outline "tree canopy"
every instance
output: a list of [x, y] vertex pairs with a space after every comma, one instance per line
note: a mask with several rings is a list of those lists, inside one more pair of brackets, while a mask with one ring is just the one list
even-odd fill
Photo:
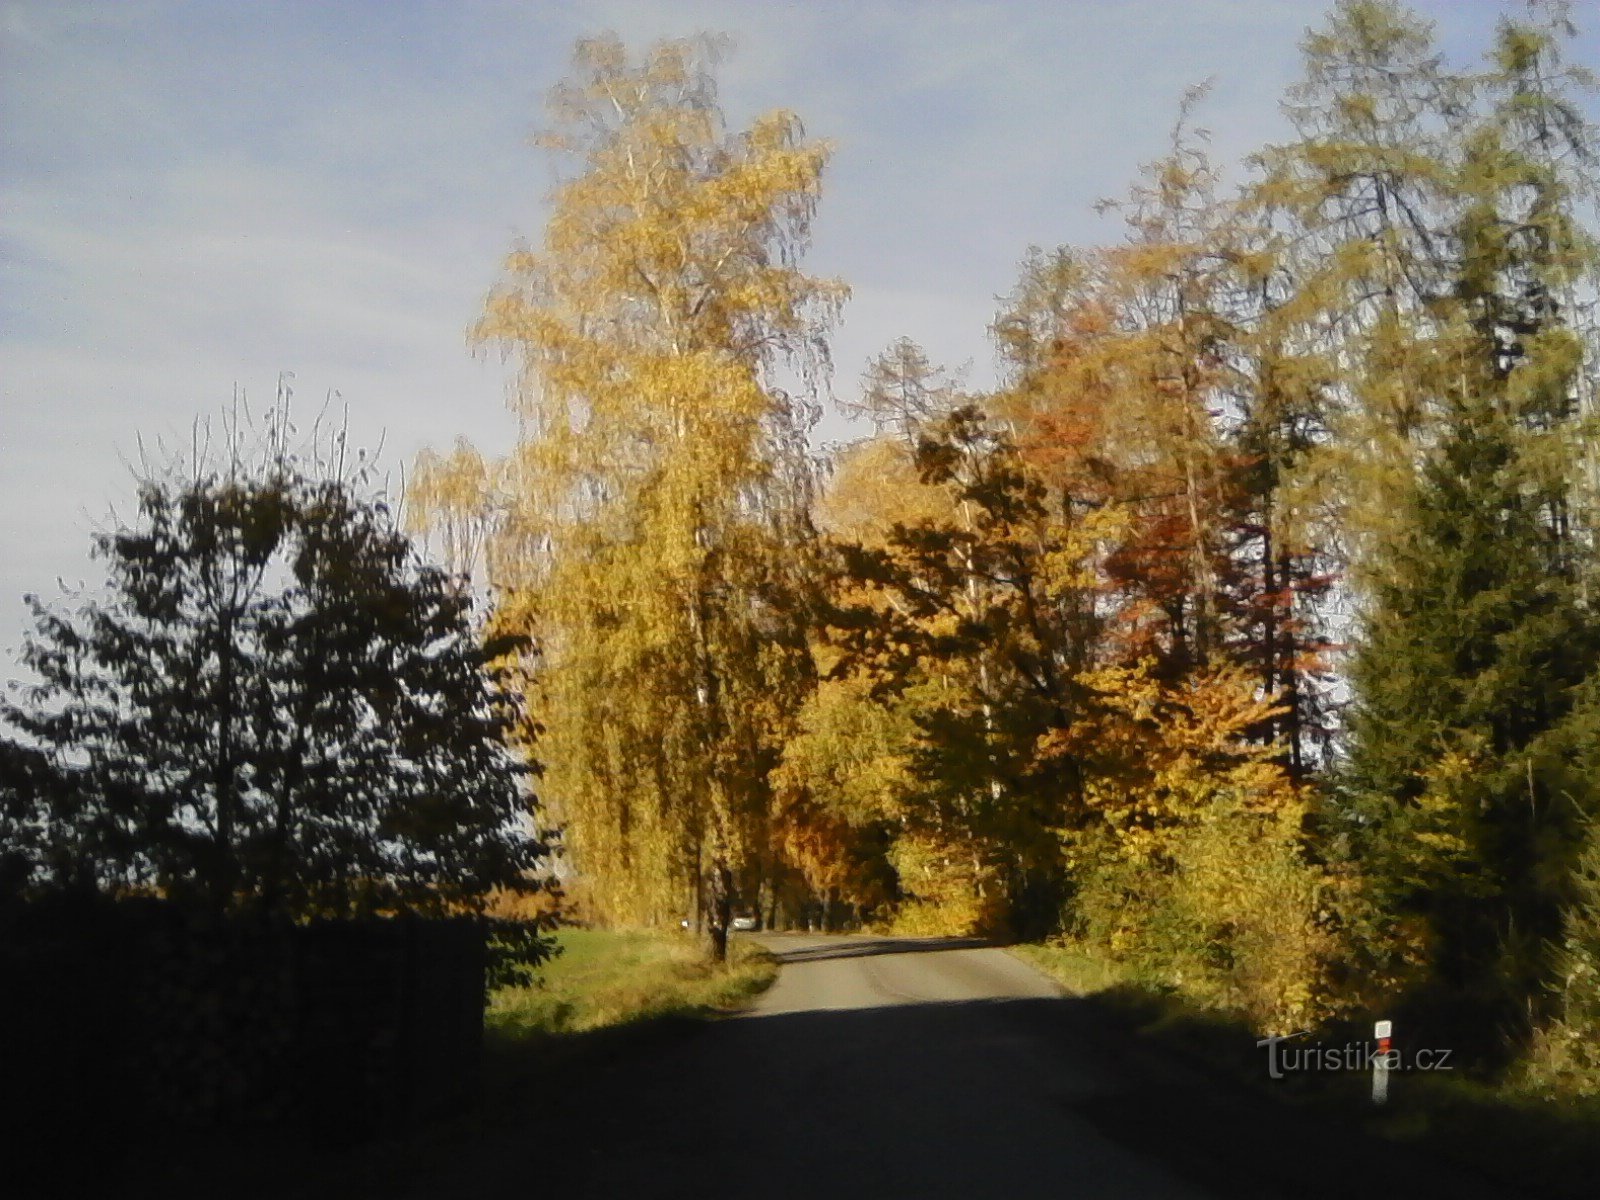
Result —
[[581, 170], [555, 190], [543, 245], [511, 253], [506, 284], [491, 295], [473, 339], [504, 348], [518, 363], [523, 438], [488, 486], [454, 506], [418, 492], [420, 522], [431, 528], [463, 509], [487, 514], [496, 631], [535, 639], [539, 663], [526, 699], [542, 730], [548, 792], [602, 911], [624, 921], [702, 912], [722, 931], [743, 876], [770, 853], [768, 772], [809, 668], [800, 613], [811, 471], [805, 436], [816, 409], [808, 394], [828, 366], [823, 336], [845, 289], [799, 270], [829, 148], [807, 139], [793, 113], [769, 112], [743, 131], [728, 131], [715, 97], [715, 42], [664, 41], [636, 61], [610, 37], [580, 42], [571, 79], [552, 91], [546, 147], [574, 156]]
[[143, 889], [219, 911], [246, 909], [303, 917], [408, 911], [479, 911], [498, 889], [533, 890], [549, 847], [534, 825], [529, 735], [498, 665], [512, 646], [486, 646], [479, 637], [471, 596], [443, 572], [422, 562], [361, 470], [324, 469], [288, 451], [286, 414], [279, 412], [255, 458], [241, 448], [235, 422], [218, 457], [146, 472], [140, 480], [138, 520], [95, 536], [95, 554], [107, 565], [107, 590], [69, 610], [32, 600], [37, 625], [22, 654], [39, 681], [13, 695], [3, 714], [23, 739], [7, 746], [3, 789], [19, 885]]
[[422, 524], [458, 550], [486, 546], [497, 630], [534, 639], [525, 685], [577, 871], [611, 920], [652, 922], [702, 910], [722, 929], [734, 897], [773, 916], [847, 910], [911, 931], [1073, 937], [1159, 983], [1285, 1029], [1377, 1001], [1472, 1010], [1465, 1028], [1527, 1033], [1558, 1010], [1551, 945], [1563, 934], [1586, 955], [1592, 897], [1597, 630], [1594, 164], [1600, 149], [1582, 100], [1593, 79], [1567, 58], [1575, 23], [1563, 0], [1536, 0], [1502, 20], [1479, 66], [1451, 63], [1427, 23], [1392, 0], [1339, 0], [1303, 41], [1302, 78], [1284, 95], [1285, 136], [1230, 171], [1208, 149], [1204, 87], [1186, 93], [1168, 141], [1109, 212], [1120, 222], [1105, 244], [1030, 249], [992, 324], [1001, 383], [973, 392], [909, 337], [894, 339], [838, 405], [863, 436], [820, 456], [805, 445], [828, 332], [844, 289], [799, 270], [829, 153], [784, 112], [730, 134], [716, 100], [712, 42], [662, 42], [635, 59], [612, 37], [580, 43], [572, 78], [553, 92], [551, 146], [576, 157], [539, 246], [516, 251], [474, 334], [516, 361], [522, 437], [503, 462], [464, 449], [427, 460], [416, 491]]

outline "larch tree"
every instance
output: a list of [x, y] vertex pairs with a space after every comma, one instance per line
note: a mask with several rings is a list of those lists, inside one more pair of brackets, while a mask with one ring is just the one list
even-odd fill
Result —
[[1119, 426], [1129, 430], [1116, 450], [1125, 470], [1141, 492], [1131, 500], [1155, 518], [1146, 523], [1150, 537], [1135, 553], [1126, 583], [1135, 587], [1166, 578], [1171, 585], [1146, 589], [1165, 615], [1168, 656], [1177, 672], [1206, 663], [1227, 641], [1224, 595], [1230, 574], [1224, 547], [1224, 504], [1229, 466], [1218, 420], [1235, 364], [1232, 347], [1239, 336], [1232, 302], [1234, 253], [1229, 210], [1216, 196], [1220, 179], [1190, 118], [1204, 90], [1192, 89], [1185, 97], [1167, 155], [1149, 165], [1123, 205], [1129, 236], [1106, 252], [1101, 294], [1117, 316], [1113, 333], [1102, 340], [1103, 365], [1118, 381]]
[[1255, 669], [1265, 692], [1279, 696], [1280, 707], [1261, 732], [1281, 745], [1286, 765], [1297, 778], [1308, 777], [1333, 740], [1328, 598], [1337, 585], [1342, 563], [1338, 555], [1337, 507], [1326, 452], [1330, 436], [1329, 413], [1338, 381], [1326, 337], [1305, 314], [1317, 301], [1299, 291], [1283, 260], [1292, 256], [1292, 239], [1257, 218], [1247, 192], [1240, 214], [1244, 222], [1238, 267], [1241, 308], [1235, 352], [1236, 376], [1229, 390], [1232, 421], [1227, 444], [1233, 458], [1228, 498], [1230, 545], [1236, 576], [1234, 600], [1238, 655]]
[[1232, 206], [1218, 197], [1219, 179], [1189, 118], [1199, 92], [1188, 94], [1168, 154], [1150, 165], [1125, 202], [1101, 205], [1122, 211], [1127, 236], [1113, 247], [1033, 258], [994, 328], [997, 341], [1013, 364], [1013, 380], [994, 402], [995, 413], [1016, 431], [1020, 449], [1052, 485], [1062, 487], [1068, 509], [1116, 503], [1132, 517], [1106, 567], [1129, 654], [1154, 654], [1173, 679], [1224, 651], [1234, 638], [1237, 583], [1229, 554], [1232, 491], [1237, 467], [1226, 438], [1225, 419], [1239, 385], [1238, 240]]
[[1272, 541], [1272, 503], [1292, 453], [1283, 436], [1292, 417], [1262, 405], [1260, 306], [1251, 288], [1271, 262], [1245, 209], [1221, 194], [1220, 180], [1188, 118], [1197, 93], [1190, 94], [1167, 155], [1153, 163], [1122, 205], [1128, 235], [1112, 248], [1032, 254], [993, 331], [1011, 368], [1006, 388], [991, 401], [996, 417], [1016, 432], [1020, 458], [1061, 523], [1093, 537], [1075, 586], [1050, 588], [1046, 607], [1059, 622], [1051, 652], [1076, 701], [1036, 743], [1040, 769], [1079, 780], [1061, 828], [1072, 898], [1063, 915], [1069, 927], [1161, 976], [1179, 977], [1283, 1024], [1317, 1008], [1325, 945], [1314, 915], [1320, 875], [1305, 857], [1304, 794], [1284, 767], [1297, 767], [1295, 712], [1305, 707], [1290, 687], [1305, 666], [1307, 639], [1289, 615], [1308, 572], [1279, 585], [1285, 552]]
[[872, 421], [877, 431], [895, 435], [910, 454], [914, 453], [920, 433], [957, 406], [959, 401], [958, 381], [954, 374], [930, 362], [922, 348], [910, 338], [900, 337], [872, 360], [862, 377], [862, 390], [859, 400], [839, 402], [839, 408], [848, 415], [865, 417]]
[[500, 472], [488, 557], [499, 628], [530, 633], [539, 647], [527, 674], [532, 717], [543, 729], [547, 795], [566, 825], [568, 848], [598, 905], [613, 919], [644, 922], [693, 909], [706, 914], [720, 955], [740, 875], [770, 847], [768, 770], [810, 667], [800, 612], [810, 484], [805, 441], [828, 365], [825, 335], [847, 293], [843, 285], [799, 270], [830, 149], [807, 138], [793, 113], [771, 111], [737, 133], [728, 129], [716, 98], [714, 40], [660, 42], [636, 62], [613, 35], [578, 43], [573, 76], [550, 94], [551, 129], [541, 143], [576, 160], [581, 169], [555, 189], [542, 246], [516, 249], [472, 336], [479, 345], [501, 347], [518, 365], [521, 440]]
[[1430, 307], [1449, 289], [1449, 154], [1465, 114], [1467, 82], [1438, 54], [1431, 27], [1391, 0], [1339, 0], [1321, 28], [1309, 32], [1302, 45], [1305, 72], [1283, 106], [1297, 134], [1292, 142], [1264, 149], [1254, 158], [1262, 171], [1251, 198], [1255, 211], [1283, 235], [1276, 259], [1278, 329], [1294, 328], [1303, 345], [1318, 347], [1331, 371], [1322, 415], [1332, 430], [1307, 470], [1328, 483], [1322, 495], [1335, 508], [1341, 555], [1357, 574], [1380, 563], [1380, 544], [1419, 464], [1419, 451], [1434, 437], [1433, 414], [1419, 380], [1431, 332]]

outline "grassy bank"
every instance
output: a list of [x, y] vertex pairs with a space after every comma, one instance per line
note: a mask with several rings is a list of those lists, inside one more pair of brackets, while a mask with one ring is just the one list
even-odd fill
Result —
[[1102, 993], [1124, 981], [1124, 974], [1116, 964], [1073, 946], [1056, 943], [1023, 943], [1010, 947], [1011, 952], [1027, 961], [1055, 979], [1071, 992], [1081, 996], [1091, 996]]
[[[1293, 1072], [1278, 1080], [1268, 1077], [1266, 1051], [1256, 1046], [1257, 1032], [1236, 1016], [1196, 1005], [1179, 993], [1149, 985], [1116, 963], [1077, 944], [1027, 944], [1011, 947], [1013, 953], [1044, 971], [1072, 992], [1107, 1012], [1135, 1036], [1206, 1071], [1295, 1107], [1357, 1121], [1369, 1132], [1464, 1166], [1507, 1187], [1509, 1195], [1591, 1197], [1600, 1167], [1600, 1103], [1533, 1097], [1510, 1081], [1476, 1078], [1459, 1071], [1396, 1074], [1391, 1081], [1389, 1104], [1381, 1108], [1371, 1106], [1369, 1071]], [[1353, 1027], [1313, 1035], [1312, 1042], [1339, 1047], [1371, 1030]]]
[[538, 980], [530, 985], [502, 988], [493, 995], [485, 1019], [490, 1038], [515, 1041], [536, 1040], [624, 1027], [663, 1018], [705, 1016], [740, 1007], [768, 987], [778, 972], [774, 960], [756, 945], [736, 938], [730, 943], [730, 961], [722, 966], [709, 960], [700, 942], [685, 933], [566, 929], [557, 936], [563, 952], [541, 969]]

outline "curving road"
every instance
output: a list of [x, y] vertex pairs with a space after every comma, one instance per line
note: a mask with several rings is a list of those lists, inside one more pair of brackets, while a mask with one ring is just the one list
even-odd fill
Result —
[[785, 1141], [787, 1195], [808, 1196], [1196, 1197], [1204, 1194], [1155, 1161], [1104, 1136], [1083, 1112], [1094, 1096], [1117, 1086], [1116, 1056], [1108, 1044], [1063, 1035], [1062, 1019], [1072, 1011], [1055, 982], [1000, 949], [958, 940], [774, 937], [761, 939], [785, 964], [775, 986], [763, 996], [740, 1033], [748, 1049], [760, 1053], [769, 1085], [750, 1103], [769, 1145]]
[[1002, 950], [963, 941], [770, 935], [759, 938], [784, 962], [779, 980], [751, 1011], [621, 1055], [563, 1084], [546, 1117], [474, 1150], [444, 1176], [411, 1179], [413, 1195], [535, 1195], [634, 1198], [891, 1197], [1104, 1198], [1410, 1196], [1484, 1197], [1498, 1193], [1367, 1141], [1354, 1123], [1336, 1128], [1190, 1070], [1127, 1036], [1091, 1004], [1065, 997], [1053, 982]]
[[1061, 988], [1045, 976], [1003, 951], [976, 940], [767, 934], [753, 937], [785, 965], [776, 984], [760, 998], [750, 1017], [826, 1011], [868, 1010], [897, 1005], [1020, 999], [1053, 999], [1064, 995]]

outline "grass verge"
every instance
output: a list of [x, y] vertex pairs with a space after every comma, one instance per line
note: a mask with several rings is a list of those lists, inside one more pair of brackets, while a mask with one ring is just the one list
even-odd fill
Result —
[[[1369, 1071], [1294, 1072], [1274, 1081], [1267, 1073], [1266, 1050], [1256, 1047], [1257, 1032], [1236, 1016], [1200, 1006], [1177, 993], [1148, 985], [1116, 963], [1075, 944], [1022, 944], [1009, 948], [1145, 1042], [1173, 1054], [1200, 1069], [1307, 1112], [1356, 1121], [1367, 1132], [1467, 1168], [1518, 1195], [1586, 1198], [1594, 1196], [1594, 1179], [1600, 1172], [1600, 1102], [1536, 1098], [1510, 1084], [1473, 1077], [1460, 1071], [1395, 1074], [1391, 1081], [1390, 1101], [1383, 1109], [1371, 1106]], [[1313, 1040], [1332, 1048], [1365, 1036], [1352, 1027], [1315, 1034]]]
[[670, 931], [619, 931], [567, 928], [556, 935], [562, 953], [541, 967], [535, 982], [497, 989], [486, 1008], [483, 1065], [483, 1104], [486, 1111], [513, 1111], [569, 1071], [586, 1071], [608, 1061], [644, 1051], [650, 1044], [685, 1033], [707, 1020], [742, 1008], [773, 983], [779, 969], [776, 960], [757, 944], [738, 937], [729, 940], [729, 962], [715, 964], [698, 938]]
[[1087, 997], [1102, 993], [1124, 981], [1124, 974], [1114, 963], [1071, 945], [1056, 943], [1022, 943], [1010, 947], [1011, 952], [1048, 974], [1075, 995]]
[[754, 943], [732, 939], [728, 964], [713, 963], [692, 936], [653, 932], [568, 929], [559, 932], [560, 956], [543, 966], [535, 983], [499, 989], [493, 996], [485, 1016], [487, 1033], [494, 1039], [518, 1041], [588, 1033], [671, 1017], [700, 1017], [737, 1009], [768, 987], [778, 973], [774, 959]]

